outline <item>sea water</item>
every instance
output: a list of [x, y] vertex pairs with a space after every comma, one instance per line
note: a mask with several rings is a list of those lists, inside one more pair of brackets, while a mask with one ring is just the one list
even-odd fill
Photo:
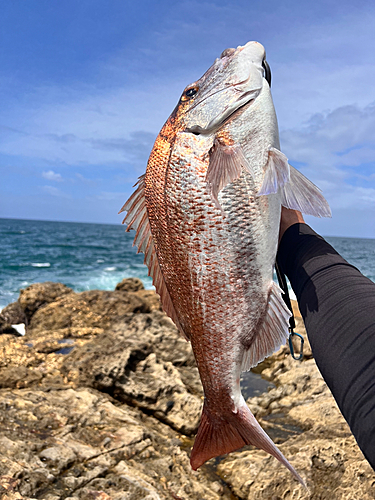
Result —
[[[12, 219], [0, 219], [0, 309], [9, 303], [17, 300], [20, 290], [34, 283], [46, 281], [61, 282], [78, 292], [91, 289], [112, 290], [125, 277], [139, 277], [147, 288], [152, 288], [152, 281], [143, 262], [144, 254], [138, 254], [133, 246], [134, 230], [126, 234], [124, 226], [116, 225], [24, 220]], [[349, 262], [359, 268], [362, 273], [375, 282], [375, 239], [365, 239], [326, 237], [327, 241]]]

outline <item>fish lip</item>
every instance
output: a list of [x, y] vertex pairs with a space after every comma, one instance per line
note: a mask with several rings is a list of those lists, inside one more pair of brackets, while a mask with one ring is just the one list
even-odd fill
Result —
[[[195, 135], [209, 135], [218, 131], [221, 127], [225, 125], [230, 121], [234, 119], [238, 114], [240, 114], [255, 101], [255, 97], [251, 98], [239, 106], [234, 109], [228, 116], [224, 116], [223, 120], [217, 121], [214, 119], [204, 128], [198, 125], [185, 129], [185, 132], [192, 133]], [[241, 100], [248, 95], [253, 93], [253, 91], [248, 91], [237, 100], [237, 101]]]

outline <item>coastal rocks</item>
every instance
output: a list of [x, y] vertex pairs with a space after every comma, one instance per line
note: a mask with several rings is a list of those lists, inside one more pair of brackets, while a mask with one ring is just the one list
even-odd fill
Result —
[[132, 292], [136, 292], [140, 290], [144, 290], [144, 286], [142, 282], [139, 278], [124, 278], [121, 282], [116, 285], [115, 290], [116, 291]]
[[59, 297], [72, 293], [72, 289], [60, 283], [48, 282], [38, 283], [31, 285], [25, 289], [21, 289], [18, 302], [26, 317], [27, 321], [29, 321], [32, 315], [40, 308], [45, 305], [55, 301]]
[[46, 392], [35, 390], [0, 391], [0, 424], [3, 431], [0, 440], [2, 455], [0, 462], [0, 477], [5, 478], [14, 478], [19, 498], [70, 498], [86, 500], [90, 498], [137, 499], [164, 499], [177, 498], [218, 500], [221, 496], [205, 482], [202, 473], [191, 471], [186, 451], [181, 450], [179, 436], [168, 427], [134, 409], [124, 405], [115, 406], [109, 397], [96, 391], [84, 389], [69, 389]]
[[328, 500], [352, 500], [356, 499], [367, 500], [374, 500], [375, 482], [374, 472], [358, 451], [354, 438], [339, 439], [317, 439], [313, 433], [301, 439], [294, 438], [286, 444], [279, 446], [281, 450], [301, 475], [307, 484], [308, 491], [297, 483], [290, 473], [285, 473], [285, 468], [274, 459], [257, 450], [237, 453], [227, 459], [219, 465], [218, 470], [221, 476], [230, 485], [233, 492], [239, 499], [254, 500], [268, 499], [303, 500], [311, 499]]
[[[375, 475], [362, 455], [315, 365], [309, 345], [306, 338], [304, 362], [293, 361], [286, 345], [256, 368], [271, 383], [269, 391], [248, 400], [249, 406], [260, 422], [305, 480], [311, 496], [278, 461], [261, 451], [248, 447], [238, 452], [210, 461], [196, 472], [190, 470], [189, 455], [200, 416], [203, 394], [191, 347], [178, 333], [173, 323], [161, 310], [159, 296], [133, 278], [122, 281], [114, 292], [95, 291], [76, 293], [63, 285], [50, 283], [34, 285], [22, 292], [22, 299], [9, 309], [27, 316], [28, 328], [24, 337], [7, 334], [0, 335], [0, 448], [0, 499], [7, 500], [36, 498], [44, 500], [174, 499], [179, 500], [291, 499], [375, 500]], [[306, 337], [301, 318], [297, 317], [297, 331]]]
[[16, 325], [25, 324], [27, 321], [25, 314], [18, 301], [8, 305], [0, 311], [0, 334], [11, 334], [19, 336], [20, 334], [18, 330], [11, 325]]
[[[110, 394], [118, 400], [136, 406], [145, 410], [184, 434], [191, 434], [197, 429], [202, 403], [202, 394], [197, 371], [194, 367], [194, 359], [189, 344], [177, 334], [175, 326], [160, 311], [148, 314], [136, 315], [114, 325], [112, 329], [94, 340], [77, 349], [66, 360], [61, 372], [76, 386], [89, 386]], [[188, 382], [185, 386], [185, 370], [189, 371], [190, 377]], [[180, 367], [185, 368], [180, 374]]]
[[79, 337], [88, 333], [90, 329], [103, 332], [105, 329], [110, 327], [111, 323], [125, 317], [130, 314], [150, 312], [150, 307], [146, 299], [136, 293], [114, 292], [94, 290], [83, 292], [78, 294], [74, 293], [67, 294], [48, 304], [35, 312], [30, 321], [28, 328], [28, 338], [35, 338], [39, 336], [45, 331], [55, 331], [59, 330], [63, 331], [65, 336]]
[[[215, 475], [212, 485], [204, 473], [191, 471], [188, 454], [191, 443], [185, 436], [194, 433], [197, 427], [202, 403], [199, 378], [190, 346], [178, 333], [173, 323], [160, 310], [159, 298], [153, 291], [141, 289], [137, 291], [64, 293], [34, 311], [25, 337], [17, 338], [12, 335], [1, 335], [0, 342], [3, 356], [0, 360], [0, 426], [2, 430], [0, 476], [6, 486], [7, 498], [42, 498], [48, 500], [60, 498], [89, 499], [95, 498], [162, 499], [230, 499], [230, 493]], [[38, 288], [43, 292], [43, 284]]]

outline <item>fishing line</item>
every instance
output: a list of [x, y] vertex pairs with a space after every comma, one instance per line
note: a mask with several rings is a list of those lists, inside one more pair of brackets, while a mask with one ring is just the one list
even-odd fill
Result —
[[[288, 339], [291, 356], [296, 360], [301, 361], [303, 358], [303, 354], [304, 338], [299, 334], [293, 331], [296, 327], [294, 315], [290, 298], [287, 284], [285, 276], [281, 271], [278, 263], [276, 259], [275, 268], [276, 272], [278, 281], [283, 293], [282, 292], [282, 297], [286, 305], [291, 312], [291, 316], [289, 319], [289, 330], [290, 334]], [[293, 344], [293, 338], [297, 336], [300, 341], [300, 347], [298, 356], [296, 356]]]

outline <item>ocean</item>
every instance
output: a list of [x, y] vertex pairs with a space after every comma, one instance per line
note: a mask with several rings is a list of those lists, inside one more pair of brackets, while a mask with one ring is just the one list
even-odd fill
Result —
[[[91, 289], [112, 290], [125, 277], [139, 277], [147, 288], [152, 288], [151, 278], [147, 276], [147, 268], [143, 264], [143, 254], [136, 254], [136, 250], [132, 245], [135, 232], [125, 233], [125, 226], [117, 225], [62, 222], [10, 219], [0, 219], [0, 310], [9, 303], [17, 300], [20, 290], [33, 283], [47, 281], [61, 282], [78, 292]], [[326, 237], [327, 241], [347, 260], [358, 268], [362, 273], [375, 282], [375, 239], [367, 239]]]

